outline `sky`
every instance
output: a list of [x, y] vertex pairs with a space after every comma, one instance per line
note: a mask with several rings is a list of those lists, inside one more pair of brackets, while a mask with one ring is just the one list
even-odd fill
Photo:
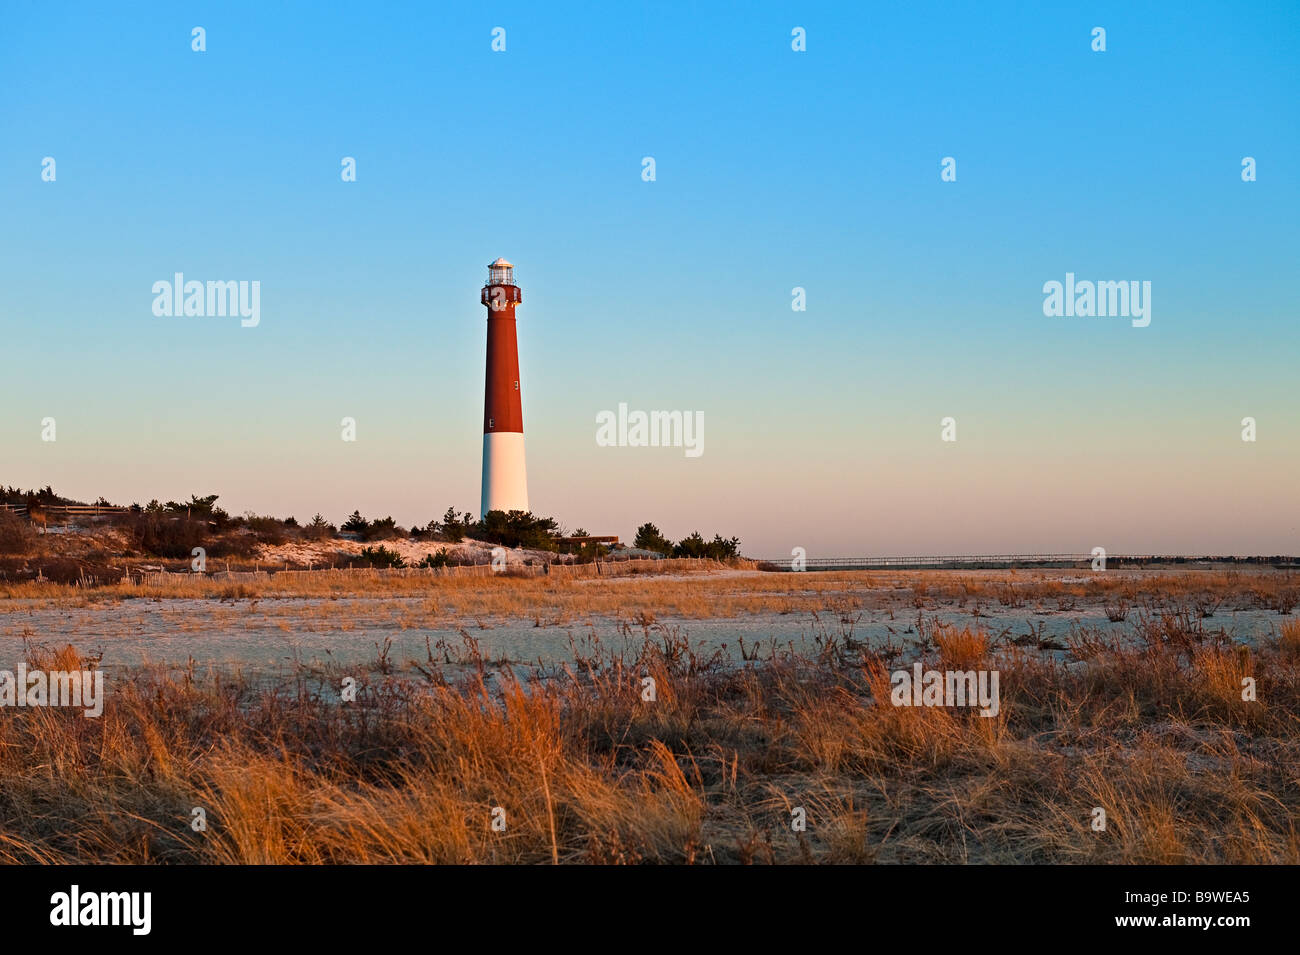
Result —
[[[227, 511], [342, 520], [355, 509], [410, 525], [479, 506], [486, 311], [478, 299], [490, 260], [514, 261], [523, 295], [518, 326], [530, 504], [567, 528], [624, 537], [649, 520], [670, 536], [723, 533], [757, 557], [1040, 553], [1300, 553], [1300, 6], [1293, 2], [1140, 4], [708, 4], [51, 4], [14, 0], [0, 10], [0, 483], [126, 503], [217, 493]], [[260, 282], [259, 324], [224, 316], [155, 316], [152, 287], [181, 271], [187, 280]], [[597, 415], [620, 407], [703, 414], [703, 450], [598, 445]], [[1045, 316], [1045, 284], [1075, 280], [1150, 282], [1149, 325], [1121, 316]], [[356, 441], [343, 441], [343, 418], [356, 419]]]

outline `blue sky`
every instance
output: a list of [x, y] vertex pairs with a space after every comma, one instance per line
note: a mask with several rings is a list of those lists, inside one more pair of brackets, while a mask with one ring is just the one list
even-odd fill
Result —
[[[0, 481], [128, 502], [218, 492], [228, 509], [341, 518], [354, 509], [418, 522], [478, 502], [485, 313], [477, 298], [490, 259], [515, 261], [524, 295], [519, 328], [531, 500], [536, 510], [597, 533], [630, 534], [645, 519], [673, 534], [722, 531], [761, 556], [1001, 551], [1300, 551], [1300, 455], [1297, 126], [1300, 8], [1293, 4], [1092, 4], [1054, 11], [1027, 4], [504, 5], [203, 4], [95, 6], [10, 3], [0, 15], [0, 327], [6, 358], [0, 389]], [[1152, 282], [1152, 325], [1138, 330], [1121, 318], [1045, 318], [1041, 285], [1070, 271], [1082, 278]], [[151, 285], [180, 271], [192, 279], [261, 281], [262, 323], [153, 316]], [[618, 407], [703, 411], [706, 453], [691, 459], [675, 449], [597, 447], [594, 416]], [[939, 419], [957, 418], [958, 441], [941, 443]], [[340, 441], [341, 417], [358, 419], [358, 442]], [[1240, 441], [1240, 420], [1257, 418], [1259, 441]], [[357, 158], [357, 182], [340, 181], [341, 157]], [[957, 159], [957, 182], [940, 182], [942, 157]], [[1242, 156], [1256, 158], [1258, 181], [1241, 181]], [[40, 441], [43, 417], [57, 419], [58, 441]], [[807, 312], [791, 311], [792, 287], [807, 289]], [[794, 26], [807, 30], [807, 52], [790, 50]], [[1090, 49], [1092, 27], [1107, 29], [1105, 53]], [[191, 51], [192, 27], [206, 29], [206, 52]], [[656, 158], [656, 181], [641, 180], [642, 156]], [[57, 181], [41, 181], [44, 156], [56, 158]], [[506, 28], [506, 52], [491, 51], [496, 26]]]

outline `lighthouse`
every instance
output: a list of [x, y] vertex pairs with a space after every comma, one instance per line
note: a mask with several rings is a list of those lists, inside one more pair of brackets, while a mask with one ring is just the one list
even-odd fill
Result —
[[489, 265], [488, 279], [481, 291], [481, 302], [488, 308], [481, 516], [492, 510], [529, 510], [527, 491], [515, 309], [521, 302], [521, 290], [515, 283], [513, 265], [502, 257]]

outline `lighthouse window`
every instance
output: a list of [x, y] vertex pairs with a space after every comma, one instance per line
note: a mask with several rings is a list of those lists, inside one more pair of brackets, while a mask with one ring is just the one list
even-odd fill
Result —
[[494, 420], [493, 418], [489, 418], [489, 428], [494, 427]]
[[519, 383], [517, 379], [514, 383], [515, 389], [517, 392], [519, 389]]

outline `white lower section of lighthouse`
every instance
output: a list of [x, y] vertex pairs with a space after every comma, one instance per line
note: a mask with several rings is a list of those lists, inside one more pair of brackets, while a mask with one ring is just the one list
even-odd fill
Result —
[[520, 432], [490, 432], [484, 434], [482, 481], [482, 516], [493, 510], [509, 511], [514, 510], [529, 511], [528, 503], [524, 445], [524, 434]]

